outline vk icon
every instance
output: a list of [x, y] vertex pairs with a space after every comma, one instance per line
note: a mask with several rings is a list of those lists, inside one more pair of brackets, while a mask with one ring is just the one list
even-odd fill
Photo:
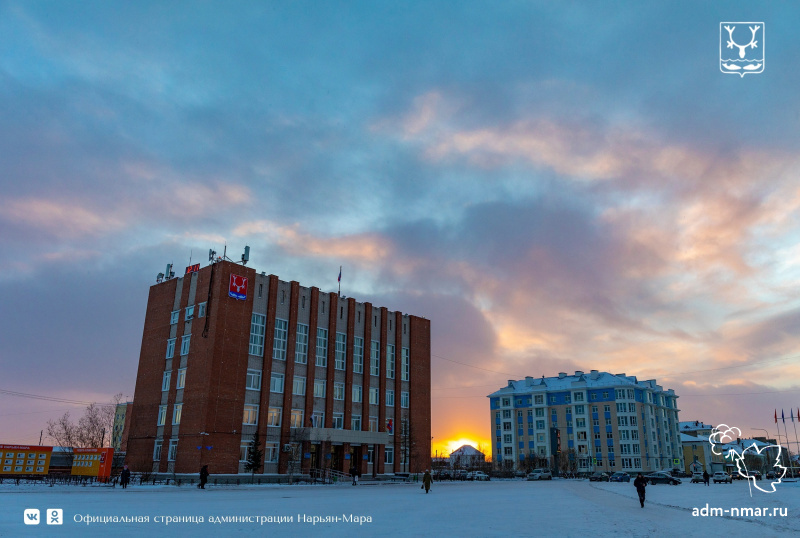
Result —
[[24, 521], [26, 525], [38, 525], [40, 522], [40, 513], [38, 509], [24, 509]]

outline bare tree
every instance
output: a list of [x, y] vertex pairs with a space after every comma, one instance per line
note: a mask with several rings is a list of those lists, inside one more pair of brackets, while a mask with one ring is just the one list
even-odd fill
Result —
[[93, 403], [86, 407], [84, 414], [75, 424], [71, 419], [70, 413], [66, 412], [63, 416], [56, 420], [48, 420], [46, 429], [48, 437], [54, 440], [58, 446], [83, 448], [92, 447], [103, 447], [111, 445], [116, 408], [122, 397], [121, 392], [113, 397], [113, 403], [100, 405]]

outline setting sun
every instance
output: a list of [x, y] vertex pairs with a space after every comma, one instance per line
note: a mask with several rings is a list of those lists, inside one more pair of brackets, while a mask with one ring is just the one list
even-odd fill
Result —
[[481, 451], [486, 455], [487, 459], [491, 457], [491, 448], [488, 440], [480, 439], [476, 437], [471, 437], [461, 436], [455, 439], [444, 440], [437, 443], [435, 439], [432, 444], [432, 455], [440, 457], [444, 457], [449, 456], [452, 452], [465, 445], [469, 445]]

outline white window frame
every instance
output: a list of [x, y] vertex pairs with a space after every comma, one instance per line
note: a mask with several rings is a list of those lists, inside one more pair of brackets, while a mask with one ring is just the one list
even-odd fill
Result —
[[185, 321], [189, 321], [193, 319], [194, 315], [195, 305], [190, 305], [192, 306], [187, 306], [185, 310]]
[[364, 354], [364, 339], [361, 337], [354, 337], [353, 360], [353, 373], [363, 374]]
[[295, 357], [295, 362], [299, 364], [307, 364], [308, 344], [308, 337], [309, 325], [297, 323], [297, 327]]
[[181, 356], [185, 356], [189, 354], [190, 345], [191, 339], [191, 335], [183, 335], [182, 338], [180, 354]]
[[167, 340], [166, 359], [170, 359], [174, 357], [174, 352], [175, 348], [176, 338], [169, 338]]
[[409, 352], [409, 348], [403, 347], [401, 350], [401, 381], [410, 381], [410, 367]]
[[324, 428], [324, 411], [313, 411], [311, 418], [311, 427], [316, 428]]
[[333, 400], [345, 400], [345, 383], [335, 382], [334, 385], [334, 389]]
[[265, 463], [278, 463], [279, 443], [273, 442], [266, 442], [265, 445]]
[[170, 386], [171, 376], [171, 370], [163, 372], [162, 383], [162, 389], [161, 387], [162, 392], [164, 391], [168, 391]]
[[267, 427], [281, 427], [282, 407], [268, 407], [268, 418]]
[[163, 444], [163, 440], [159, 439], [157, 439], [154, 444], [153, 459], [153, 461], [160, 461]]
[[396, 354], [395, 345], [391, 344], [387, 344], [386, 355], [386, 375], [387, 379], [395, 379], [396, 358]]
[[352, 403], [362, 403], [363, 397], [363, 387], [360, 385], [355, 385], [355, 383], [352, 387]]
[[380, 341], [371, 340], [370, 367], [370, 375], [375, 376], [380, 376]]
[[409, 408], [409, 392], [407, 391], [401, 391], [401, 408]]
[[264, 353], [264, 345], [266, 322], [266, 315], [253, 312], [251, 316], [251, 324], [249, 340], [249, 346], [248, 350], [249, 354], [261, 357]]
[[315, 365], [318, 367], [327, 367], [328, 343], [328, 329], [320, 327], [317, 328], [316, 347], [316, 354]]
[[332, 418], [332, 429], [343, 429], [344, 425], [344, 413], [333, 413]]
[[389, 407], [393, 407], [394, 405], [394, 390], [388, 389], [386, 391], [386, 406]]
[[173, 407], [173, 412], [172, 425], [179, 425], [181, 420], [182, 412], [182, 403], [176, 403]]
[[246, 376], [246, 390], [261, 391], [261, 382], [262, 374], [261, 370], [255, 369], [248, 369]]
[[335, 338], [336, 338], [335, 345], [335, 370], [346, 370], [346, 355], [347, 337], [346, 333], [337, 332]]
[[354, 414], [352, 415], [351, 416], [351, 430], [356, 431], [361, 431], [362, 424], [361, 421], [361, 415], [359, 414]]
[[164, 426], [166, 421], [167, 411], [167, 405], [160, 405], [157, 420], [157, 426]]
[[185, 386], [186, 372], [187, 368], [179, 368], [178, 371], [176, 383], [176, 389], [183, 389]]
[[370, 387], [369, 392], [369, 403], [372, 405], [378, 405], [379, 403], [379, 388], [375, 387]]
[[393, 465], [394, 463], [394, 448], [392, 447], [385, 447], [384, 450], [384, 463], [387, 465]]
[[326, 394], [326, 380], [316, 379], [314, 381], [314, 398], [325, 398]]
[[259, 405], [255, 404], [245, 404], [243, 410], [243, 418], [242, 425], [257, 425], [258, 419]]
[[277, 393], [283, 393], [285, 388], [285, 375], [282, 373], [272, 372], [271, 376], [270, 385], [270, 392]]
[[206, 302], [202, 302], [197, 305], [198, 307], [198, 313], [196, 317], [201, 318], [205, 317], [206, 313], [206, 307], [207, 303]]
[[306, 394], [306, 377], [302, 376], [294, 376], [293, 381], [292, 394], [295, 395], [301, 395], [301, 396]]
[[171, 312], [170, 317], [170, 325], [176, 324], [179, 320], [180, 310], [176, 310]]
[[168, 453], [168, 461], [176, 461], [178, 443], [178, 439], [171, 439], [169, 444]]
[[276, 318], [274, 331], [273, 352], [273, 359], [284, 361], [286, 360], [287, 339], [288, 331], [288, 321], [280, 318]]
[[303, 428], [304, 410], [300, 409], [292, 409], [290, 416], [290, 428]]

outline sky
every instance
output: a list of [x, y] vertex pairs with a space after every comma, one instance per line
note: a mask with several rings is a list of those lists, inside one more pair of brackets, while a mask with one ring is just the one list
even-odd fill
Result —
[[[800, 71], [796, 27], [800, 6], [786, 2], [502, 2], [18, 2], [0, 1], [0, 305], [0, 436], [4, 442], [36, 443], [48, 420], [69, 411], [77, 418], [84, 405], [10, 395], [8, 391], [78, 402], [109, 402], [115, 393], [133, 396], [148, 290], [168, 262], [179, 269], [227, 246], [234, 258], [249, 244], [252, 268], [335, 292], [340, 265], [345, 296], [432, 319], [432, 448], [441, 455], [467, 442], [489, 449], [489, 395], [512, 379], [594, 369], [655, 380], [679, 394], [680, 419], [738, 426], [747, 436], [775, 432], [773, 413], [800, 407]], [[763, 73], [722, 73], [721, 23], [757, 21], [765, 26], [749, 55], [763, 54]], [[732, 36], [738, 45], [752, 38], [743, 22]]]

